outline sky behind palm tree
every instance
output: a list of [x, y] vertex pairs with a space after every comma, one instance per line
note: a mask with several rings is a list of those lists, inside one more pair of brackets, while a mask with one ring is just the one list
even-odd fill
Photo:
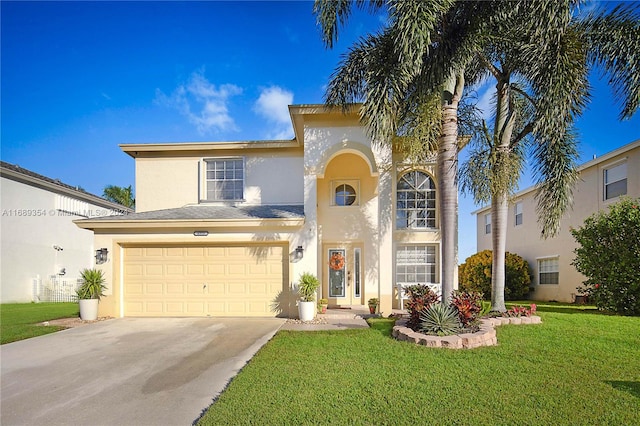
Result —
[[[325, 50], [312, 11], [312, 1], [279, 2], [1, 2], [1, 103], [2, 159], [99, 195], [106, 185], [128, 186], [134, 184], [134, 161], [118, 148], [120, 143], [281, 139], [294, 137], [286, 105], [322, 103], [329, 77], [338, 64], [339, 56], [359, 37], [379, 28], [384, 17], [355, 12], [333, 50]], [[640, 138], [640, 115], [622, 123], [617, 120], [618, 110], [605, 83], [593, 75], [594, 96], [587, 112], [578, 122], [582, 163]], [[475, 218], [469, 214], [476, 208], [469, 197], [460, 197], [460, 262], [475, 252]], [[491, 87], [478, 87], [476, 96], [486, 104]], [[528, 173], [522, 181], [522, 188], [531, 182]]]

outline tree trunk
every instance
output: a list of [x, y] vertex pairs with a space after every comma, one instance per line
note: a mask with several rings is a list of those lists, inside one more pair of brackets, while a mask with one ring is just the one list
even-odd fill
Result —
[[510, 97], [509, 76], [505, 75], [497, 81], [496, 118], [494, 130], [494, 146], [495, 162], [493, 166], [491, 210], [492, 220], [492, 247], [493, 251], [492, 270], [492, 284], [491, 311], [506, 312], [505, 299], [505, 260], [508, 211], [508, 196], [509, 190], [506, 175], [511, 170], [508, 166], [510, 162], [510, 146], [515, 120], [516, 112], [511, 108]]
[[506, 238], [508, 211], [508, 202], [506, 194], [498, 194], [493, 196], [491, 201], [492, 229], [492, 246], [493, 250], [492, 271], [491, 311], [506, 312], [504, 292], [505, 286], [505, 258]]
[[442, 126], [438, 149], [437, 165], [438, 173], [438, 207], [442, 249], [442, 274], [441, 279], [442, 303], [449, 304], [452, 291], [457, 288], [456, 275], [457, 265], [458, 209], [457, 157], [458, 147], [457, 142], [458, 136], [457, 113], [459, 101], [464, 87], [464, 78], [462, 73], [451, 74], [443, 89], [442, 110]]

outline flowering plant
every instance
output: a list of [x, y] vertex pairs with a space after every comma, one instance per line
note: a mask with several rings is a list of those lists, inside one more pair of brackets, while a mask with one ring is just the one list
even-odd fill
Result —
[[529, 317], [535, 314], [537, 309], [536, 304], [531, 304], [529, 308], [523, 307], [525, 306], [516, 305], [511, 308], [504, 313], [504, 316], [509, 317], [520, 317], [524, 316]]

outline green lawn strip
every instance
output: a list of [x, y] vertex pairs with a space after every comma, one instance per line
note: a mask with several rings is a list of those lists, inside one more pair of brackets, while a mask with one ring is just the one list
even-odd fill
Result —
[[638, 388], [640, 381], [640, 318], [585, 314], [581, 315], [542, 311], [543, 325], [503, 326], [497, 329], [499, 345], [471, 350], [449, 350], [423, 347], [391, 339], [382, 319], [368, 330], [313, 332], [279, 332], [254, 358], [232, 382], [201, 420], [202, 425], [227, 424], [448, 424], [473, 425], [518, 424], [590, 425], [611, 424], [640, 425]]
[[33, 337], [51, 333], [64, 329], [64, 327], [52, 326], [42, 326], [37, 324], [54, 319], [79, 316], [78, 303], [25, 303], [21, 304], [0, 304], [0, 344], [8, 343]]

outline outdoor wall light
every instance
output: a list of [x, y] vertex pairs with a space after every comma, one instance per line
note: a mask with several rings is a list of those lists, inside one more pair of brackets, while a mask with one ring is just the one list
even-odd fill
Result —
[[303, 251], [304, 251], [302, 246], [298, 246], [295, 250], [295, 259], [298, 260], [302, 259], [303, 257]]
[[106, 248], [103, 248], [96, 250], [96, 254], [95, 256], [96, 260], [96, 264], [102, 264], [106, 262], [107, 262], [108, 256], [107, 258], [108, 253], [108, 249]]

